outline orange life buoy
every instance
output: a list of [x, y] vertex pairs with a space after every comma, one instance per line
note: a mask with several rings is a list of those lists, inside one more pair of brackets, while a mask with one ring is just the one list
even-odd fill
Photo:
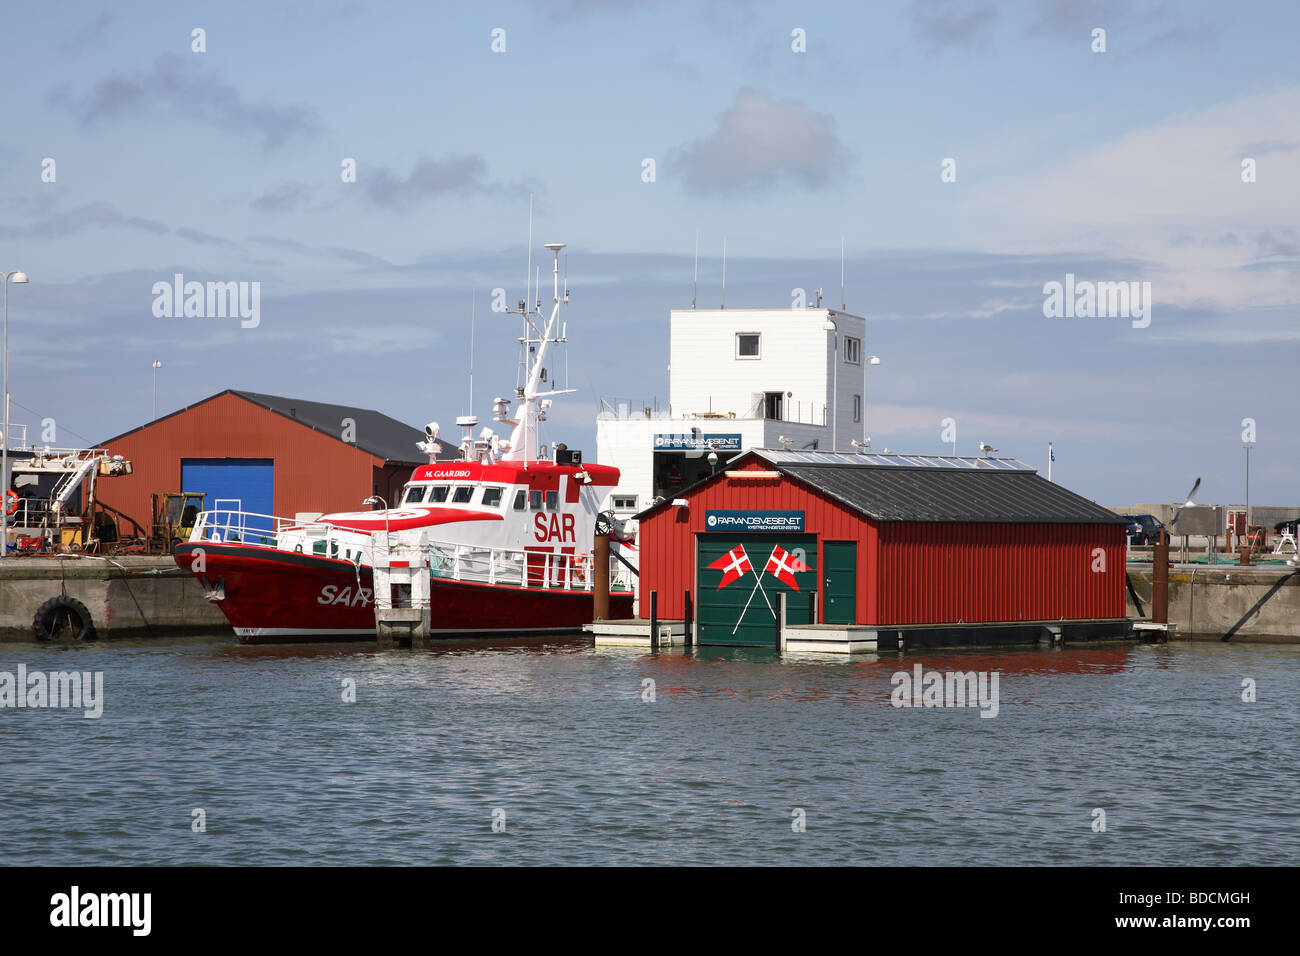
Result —
[[18, 508], [19, 497], [12, 489], [7, 492], [7, 501], [6, 514], [11, 515], [15, 514]]

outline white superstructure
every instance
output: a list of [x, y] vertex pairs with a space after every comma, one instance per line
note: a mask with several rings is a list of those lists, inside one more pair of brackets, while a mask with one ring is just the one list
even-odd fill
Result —
[[602, 397], [597, 420], [598, 460], [619, 467], [622, 479], [603, 505], [623, 517], [649, 506], [656, 497], [668, 497], [711, 472], [710, 451], [723, 461], [750, 447], [856, 451], [866, 440], [866, 387], [870, 358], [865, 347], [865, 318], [834, 309], [813, 307], [802, 309], [676, 309], [670, 311], [669, 399], [666, 406]]

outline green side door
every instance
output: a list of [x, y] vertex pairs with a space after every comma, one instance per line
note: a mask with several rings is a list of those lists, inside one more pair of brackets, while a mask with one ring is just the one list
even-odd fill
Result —
[[824, 622], [830, 624], [851, 624], [855, 622], [856, 566], [857, 541], [824, 541]]
[[[817, 590], [817, 548], [815, 535], [768, 533], [697, 535], [695, 603], [699, 645], [775, 647], [777, 638], [776, 595], [786, 593], [788, 622], [808, 622], [811, 609], [811, 597]], [[743, 561], [730, 576], [726, 570], [740, 559], [743, 548]], [[769, 563], [780, 566], [769, 572]], [[808, 569], [782, 571], [799, 567]], [[741, 571], [746, 562], [749, 570]]]

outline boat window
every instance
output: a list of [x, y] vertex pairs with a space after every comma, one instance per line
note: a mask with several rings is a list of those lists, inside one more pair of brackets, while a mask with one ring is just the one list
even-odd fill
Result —
[[455, 488], [452, 499], [454, 503], [466, 503], [470, 502], [474, 490], [472, 486], [459, 486]]
[[514, 510], [524, 510], [526, 502], [526, 492], [523, 490], [518, 490], [515, 497], [513, 507]]
[[409, 504], [415, 504], [422, 503], [428, 490], [427, 486], [409, 485], [402, 503]]
[[431, 494], [429, 500], [432, 503], [441, 503], [446, 502], [450, 486], [445, 485], [434, 485], [431, 489]]
[[488, 487], [484, 489], [482, 500], [482, 504], [487, 507], [499, 507], [501, 503], [503, 495], [503, 489], [498, 487]]
[[546, 491], [546, 508], [549, 510], [554, 510], [558, 508], [558, 491]]
[[543, 505], [544, 493], [540, 490], [533, 490], [529, 492], [529, 502], [531, 510], [540, 510]]

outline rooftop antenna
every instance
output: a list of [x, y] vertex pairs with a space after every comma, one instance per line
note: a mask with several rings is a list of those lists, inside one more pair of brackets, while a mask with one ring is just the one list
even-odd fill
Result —
[[725, 310], [725, 280], [726, 258], [726, 238], [724, 237], [722, 245], [722, 299], [721, 308]]
[[841, 311], [846, 311], [845, 300], [845, 239], [842, 233], [841, 240]]
[[693, 282], [692, 311], [696, 308], [698, 288], [698, 269], [699, 247], [699, 232], [697, 228], [695, 244], [695, 252]]

